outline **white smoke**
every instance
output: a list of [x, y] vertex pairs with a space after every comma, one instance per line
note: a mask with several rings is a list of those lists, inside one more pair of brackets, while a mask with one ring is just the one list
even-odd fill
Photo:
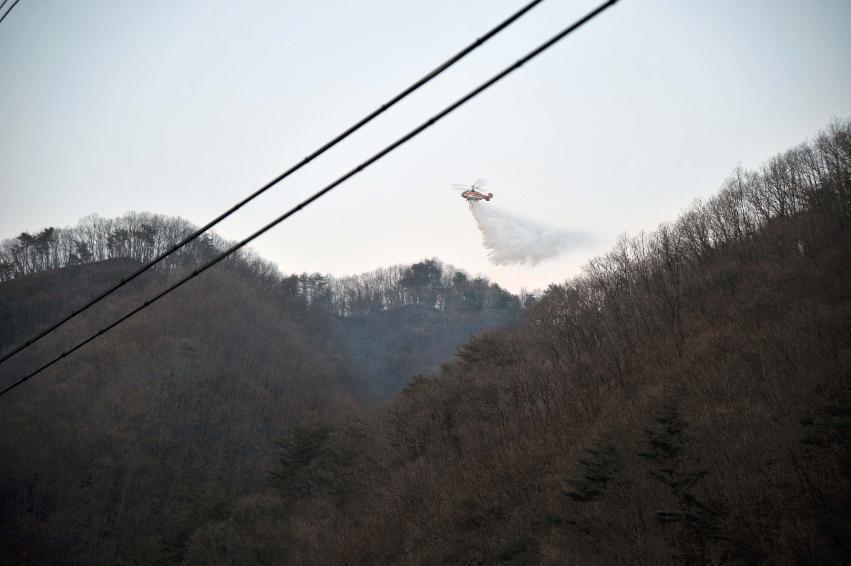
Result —
[[581, 233], [562, 230], [543, 225], [534, 221], [501, 211], [489, 203], [469, 201], [470, 210], [474, 217], [483, 236], [483, 245], [489, 250], [488, 257], [491, 262], [498, 265], [521, 264], [529, 263], [533, 266], [541, 261], [554, 257], [588, 241], [588, 235]]

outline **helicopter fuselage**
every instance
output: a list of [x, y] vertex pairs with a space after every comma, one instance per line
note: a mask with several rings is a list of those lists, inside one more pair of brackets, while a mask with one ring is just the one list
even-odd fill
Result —
[[461, 197], [469, 201], [482, 201], [480, 200], [490, 201], [493, 196], [493, 193], [483, 193], [474, 189], [472, 190], [468, 190], [461, 193]]

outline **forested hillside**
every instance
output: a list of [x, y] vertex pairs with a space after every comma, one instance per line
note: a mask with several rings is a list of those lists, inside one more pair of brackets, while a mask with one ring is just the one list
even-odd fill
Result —
[[267, 489], [243, 498], [190, 537], [185, 563], [258, 564], [847, 564], [851, 558], [851, 386], [851, 124], [836, 124], [814, 141], [772, 159], [759, 171], [736, 170], [717, 195], [650, 233], [624, 238], [609, 254], [592, 260], [579, 278], [549, 288], [524, 325], [472, 339], [439, 373], [415, 380], [386, 407], [351, 422], [295, 428], [284, 438]]
[[[242, 256], [193, 283], [2, 400], [0, 415], [0, 517], [3, 554], [22, 564], [154, 563], [167, 564], [848, 564], [851, 557], [851, 181], [851, 122], [836, 123], [814, 140], [771, 159], [758, 171], [735, 170], [716, 195], [650, 233], [622, 238], [609, 254], [590, 260], [582, 274], [524, 304], [498, 287], [432, 260], [344, 279], [316, 275], [284, 276], [261, 261]], [[72, 229], [7, 241], [2, 253], [7, 281], [0, 285], [1, 344], [4, 349], [144, 260], [137, 244], [109, 248], [114, 225], [82, 254]], [[204, 255], [201, 247], [133, 284], [50, 342], [35, 347], [2, 371], [5, 381], [139, 301]]]
[[[222, 262], [217, 270], [232, 274], [256, 290], [290, 307], [290, 318], [310, 329], [321, 319], [341, 334], [321, 339], [333, 342], [334, 355], [349, 357], [347, 363], [360, 378], [360, 393], [380, 397], [398, 391], [413, 374], [435, 371], [463, 342], [483, 331], [517, 322], [525, 311], [520, 299], [482, 277], [475, 277], [433, 258], [413, 264], [385, 267], [369, 273], [338, 278], [318, 273], [284, 275], [276, 266], [243, 248]], [[47, 287], [37, 301], [25, 284], [6, 286], [1, 299], [25, 308], [38, 308], [44, 316], [30, 316], [30, 312], [10, 310], [10, 321], [0, 331], [1, 344], [8, 348], [121, 280], [192, 234], [197, 228], [181, 218], [131, 212], [113, 220], [90, 215], [71, 228], [48, 228], [0, 241], [0, 283], [71, 268], [83, 278], [64, 285], [76, 300], [62, 300]], [[233, 244], [207, 233], [158, 263], [153, 269], [164, 281], [187, 273]], [[82, 271], [77, 266], [99, 265], [105, 262], [114, 266], [110, 270]], [[224, 292], [220, 300], [232, 300]], [[139, 295], [139, 303], [148, 297]]]
[[332, 281], [330, 295], [343, 330], [342, 346], [350, 357], [350, 361], [360, 374], [368, 376], [372, 393], [381, 397], [398, 392], [413, 375], [437, 370], [441, 362], [448, 360], [463, 343], [483, 331], [511, 324], [520, 320], [531, 300], [525, 296], [523, 306], [519, 298], [482, 278], [471, 278], [463, 272], [434, 260], [426, 260], [411, 266], [381, 269], [369, 274]]
[[[5, 397], [0, 416], [0, 525], [0, 554], [17, 564], [179, 563], [191, 533], [212, 518], [222, 516], [236, 497], [264, 488], [275, 457], [275, 441], [298, 427], [344, 423], [387, 394], [404, 386], [415, 373], [433, 371], [473, 334], [518, 320], [523, 312], [518, 299], [497, 286], [432, 260], [342, 279], [315, 274], [284, 276], [268, 263], [245, 253], [205, 274]], [[45, 229], [32, 236], [25, 234], [2, 244], [6, 281], [0, 284], [0, 350], [5, 351], [130, 273], [194, 229], [187, 222], [148, 214], [129, 214], [115, 221], [91, 217], [71, 229]], [[7, 362], [0, 371], [4, 385], [133, 308], [226, 244], [209, 237], [129, 284], [55, 334]]]
[[[334, 334], [333, 325], [318, 318], [309, 333], [295, 322], [291, 307], [254, 289], [231, 273], [213, 273], [177, 293], [173, 303], [156, 305], [3, 399], [1, 442], [2, 553], [17, 563], [106, 563], [132, 559], [145, 564], [166, 559], [178, 551], [201, 516], [206, 519], [235, 494], [263, 486], [275, 437], [294, 425], [340, 419], [356, 407], [349, 373], [323, 342]], [[14, 328], [37, 327], [88, 295], [90, 281], [111, 281], [132, 266], [117, 259], [15, 280], [4, 285], [0, 318]], [[124, 292], [106, 307], [80, 321], [51, 344], [34, 349], [3, 369], [4, 383], [54, 352], [59, 343], [95, 330], [161, 286], [160, 275]]]

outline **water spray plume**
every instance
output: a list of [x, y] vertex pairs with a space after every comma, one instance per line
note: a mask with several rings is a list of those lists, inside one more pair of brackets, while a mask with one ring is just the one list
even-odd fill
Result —
[[483, 245], [489, 250], [488, 257], [491, 262], [498, 265], [524, 264], [528, 263], [533, 266], [542, 261], [554, 257], [589, 241], [588, 235], [580, 232], [573, 232], [550, 227], [531, 220], [502, 211], [492, 205], [469, 201], [469, 208], [483, 236]]

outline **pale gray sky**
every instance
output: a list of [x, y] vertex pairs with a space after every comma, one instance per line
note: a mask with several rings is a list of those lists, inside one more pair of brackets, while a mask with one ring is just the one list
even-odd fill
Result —
[[[342, 275], [435, 256], [513, 289], [542, 287], [574, 275], [589, 257], [607, 250], [620, 232], [646, 230], [673, 218], [695, 198], [712, 194], [737, 163], [748, 168], [812, 135], [833, 117], [851, 117], [851, 3], [846, 0], [623, 0], [604, 15], [449, 118], [256, 242], [255, 249], [286, 272], [317, 271]], [[23, 0], [0, 27], [0, 238], [12, 237], [22, 231], [73, 224], [88, 213], [112, 216], [131, 210], [177, 215], [202, 224], [319, 146], [518, 8], [524, 0], [305, 2]], [[597, 4], [589, 1], [548, 0], [499, 37], [412, 98], [218, 227], [222, 236], [238, 240], [367, 157]], [[592, 232], [596, 243], [536, 266], [490, 266], [478, 232], [463, 200], [448, 189], [450, 182], [468, 182], [486, 176], [497, 207], [568, 230]]]

